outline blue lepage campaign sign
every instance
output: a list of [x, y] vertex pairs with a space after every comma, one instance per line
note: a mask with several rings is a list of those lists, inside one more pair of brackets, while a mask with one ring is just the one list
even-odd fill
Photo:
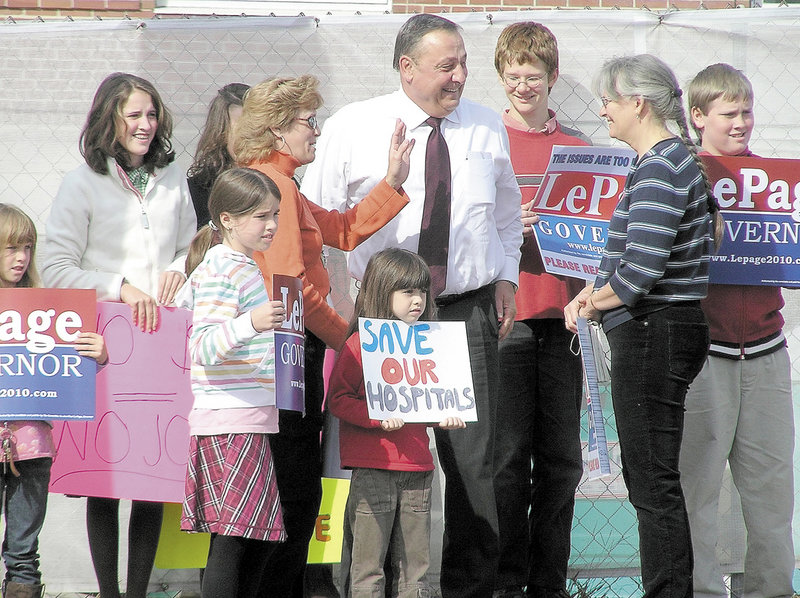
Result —
[[73, 345], [81, 331], [96, 331], [96, 294], [94, 290], [70, 290], [7, 288], [0, 290], [0, 417], [6, 420], [33, 419], [92, 419], [95, 414], [95, 379], [97, 368], [95, 360], [79, 356]]
[[635, 152], [620, 148], [573, 146], [554, 146], [545, 175], [535, 197], [531, 210], [540, 216], [540, 220], [534, 231], [546, 271], [551, 274], [594, 280], [606, 240], [608, 222], [616, 206]]
[[275, 274], [273, 278], [273, 298], [284, 303], [286, 317], [282, 327], [274, 331], [276, 375], [276, 398], [277, 408], [305, 412], [304, 387], [304, 323], [302, 282], [299, 278]]

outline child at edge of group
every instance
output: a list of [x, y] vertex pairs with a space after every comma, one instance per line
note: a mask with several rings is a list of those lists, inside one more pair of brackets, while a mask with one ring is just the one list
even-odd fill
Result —
[[[746, 531], [746, 551], [744, 565], [744, 596], [772, 598], [793, 596], [794, 551], [791, 528], [793, 509], [793, 457], [794, 435], [790, 358], [782, 329], [784, 321], [780, 311], [784, 304], [780, 286], [709, 284], [708, 297], [701, 302], [710, 328], [711, 345], [703, 368], [688, 390], [680, 464], [681, 478], [691, 528], [694, 559], [694, 597], [703, 598], [728, 596], [717, 554], [719, 500], [726, 461], [740, 496]], [[693, 128], [699, 134], [702, 153], [719, 156], [753, 156], [748, 147], [754, 125], [752, 85], [743, 72], [720, 62], [702, 69], [688, 85], [688, 104]]]
[[[4, 421], [0, 430], [0, 439], [9, 441], [8, 450], [0, 451], [2, 468], [0, 492], [4, 493], [5, 529], [2, 556], [6, 571], [2, 586], [2, 595], [7, 598], [43, 598], [44, 592], [39, 566], [38, 539], [45, 519], [51, 466], [56, 453], [50, 422], [37, 420]], [[42, 286], [34, 263], [37, 235], [34, 223], [23, 211], [9, 204], [0, 203], [0, 246], [2, 253], [0, 264], [0, 288], [37, 288]], [[103, 337], [97, 333], [81, 331], [74, 345], [79, 355], [95, 359], [98, 365], [106, 364], [108, 357]]]
[[[179, 306], [193, 309], [193, 327], [189, 342], [194, 403], [189, 416], [190, 444], [181, 530], [210, 533], [212, 540], [202, 585], [202, 598], [256, 597], [264, 567], [275, 545], [286, 538], [268, 435], [278, 431], [278, 412], [275, 399], [273, 330], [281, 326], [285, 315], [282, 302], [269, 300], [260, 271], [252, 258], [254, 252], [268, 249], [277, 229], [280, 194], [273, 180], [253, 169], [235, 168], [221, 174], [212, 187], [208, 203], [211, 219], [195, 236], [190, 253], [206, 252], [203, 260], [191, 274], [175, 300]], [[217, 234], [222, 242], [214, 244]]]
[[[380, 421], [369, 418], [366, 400], [358, 328], [358, 317], [398, 319], [409, 325], [433, 318], [436, 304], [428, 300], [431, 273], [421, 256], [403, 249], [389, 248], [374, 254], [368, 261], [345, 344], [330, 376], [327, 400], [331, 413], [340, 419], [340, 450], [342, 467], [353, 469], [345, 516], [342, 582], [347, 598], [368, 598], [387, 595], [400, 598], [413, 598], [430, 596], [426, 576], [429, 565], [431, 521], [430, 504], [434, 464], [430, 450], [426, 424], [407, 424], [400, 418], [390, 418]], [[384, 561], [390, 546], [394, 581], [389, 593], [385, 587]], [[459, 417], [447, 417], [437, 425], [444, 429], [457, 429], [467, 427]]]
[[511, 24], [502, 31], [496, 44], [494, 65], [510, 106], [501, 114], [508, 134], [512, 164], [522, 195], [521, 217], [523, 232], [515, 324], [508, 336], [499, 343], [500, 379], [496, 417], [497, 429], [503, 431], [495, 440], [495, 498], [498, 510], [500, 555], [494, 594], [495, 598], [556, 598], [565, 596], [576, 490], [583, 472], [580, 426], [582, 394], [582, 369], [580, 357], [571, 350], [573, 334], [564, 327], [563, 305], [571, 301], [586, 284], [583, 280], [546, 273], [533, 230], [539, 219], [532, 204], [547, 168], [553, 146], [588, 146], [588, 140], [581, 132], [563, 126], [549, 107], [550, 92], [560, 77], [557, 40], [551, 31], [540, 23], [530, 21]]

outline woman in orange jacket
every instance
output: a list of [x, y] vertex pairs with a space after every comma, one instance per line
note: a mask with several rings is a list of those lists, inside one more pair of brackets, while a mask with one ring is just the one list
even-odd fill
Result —
[[409, 157], [414, 142], [405, 140], [405, 125], [398, 121], [393, 137], [386, 177], [357, 205], [346, 212], [328, 211], [314, 204], [302, 195], [293, 177], [297, 168], [314, 160], [316, 140], [320, 133], [316, 112], [322, 105], [317, 79], [309, 74], [291, 79], [272, 79], [254, 86], [246, 96], [242, 115], [234, 130], [234, 151], [239, 164], [261, 171], [275, 181], [281, 191], [280, 226], [270, 249], [254, 256], [265, 277], [267, 288], [271, 290], [273, 274], [290, 275], [302, 279], [305, 328], [305, 415], [291, 411], [281, 411], [278, 435], [272, 435], [271, 443], [288, 540], [270, 562], [262, 578], [262, 596], [282, 596], [302, 598], [307, 547], [313, 530], [320, 502], [322, 403], [324, 394], [322, 370], [326, 345], [337, 350], [345, 343], [348, 323], [328, 304], [330, 281], [322, 259], [323, 244], [347, 251], [351, 250], [390, 221], [409, 201], [401, 187], [409, 173]]

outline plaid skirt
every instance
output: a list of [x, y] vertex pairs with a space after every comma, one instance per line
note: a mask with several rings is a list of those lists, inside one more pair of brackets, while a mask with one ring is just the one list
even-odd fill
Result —
[[269, 541], [282, 541], [286, 539], [278, 490], [268, 438], [266, 434], [245, 433], [207, 436], [191, 436], [181, 526], [184, 531], [204, 532]]

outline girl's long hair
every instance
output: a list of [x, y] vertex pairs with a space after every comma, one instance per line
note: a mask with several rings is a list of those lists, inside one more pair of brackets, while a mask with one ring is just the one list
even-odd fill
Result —
[[118, 72], [110, 75], [102, 81], [96, 92], [79, 141], [80, 152], [89, 166], [99, 174], [108, 174], [107, 158], [113, 157], [125, 171], [131, 168], [129, 154], [118, 141], [119, 130], [124, 126], [123, 108], [133, 92], [138, 90], [148, 94], [151, 98], [155, 109], [158, 126], [148, 151], [144, 157], [143, 165], [149, 173], [153, 174], [156, 168], [163, 168], [176, 159], [171, 143], [173, 119], [154, 86], [147, 80], [132, 74]]
[[358, 330], [358, 317], [389, 319], [396, 319], [392, 309], [392, 295], [394, 291], [411, 288], [424, 290], [427, 295], [426, 306], [419, 320], [432, 320], [435, 316], [435, 304], [430, 295], [431, 276], [428, 266], [420, 256], [407, 250], [398, 248], [388, 248], [375, 254], [370, 258], [366, 267], [360, 290], [355, 302], [354, 313], [347, 333], [348, 337]]
[[251, 86], [241, 83], [231, 83], [221, 88], [210, 104], [205, 126], [199, 138], [193, 164], [188, 168], [187, 176], [194, 179], [203, 187], [209, 188], [221, 172], [235, 166], [235, 161], [228, 151], [228, 142], [231, 126], [229, 107], [234, 106], [242, 106], [245, 95]]
[[0, 248], [4, 249], [10, 245], [18, 245], [28, 243], [32, 245], [30, 260], [27, 270], [15, 287], [36, 288], [41, 287], [41, 281], [35, 263], [35, 254], [37, 239], [37, 232], [33, 220], [24, 212], [12, 204], [0, 203]]

